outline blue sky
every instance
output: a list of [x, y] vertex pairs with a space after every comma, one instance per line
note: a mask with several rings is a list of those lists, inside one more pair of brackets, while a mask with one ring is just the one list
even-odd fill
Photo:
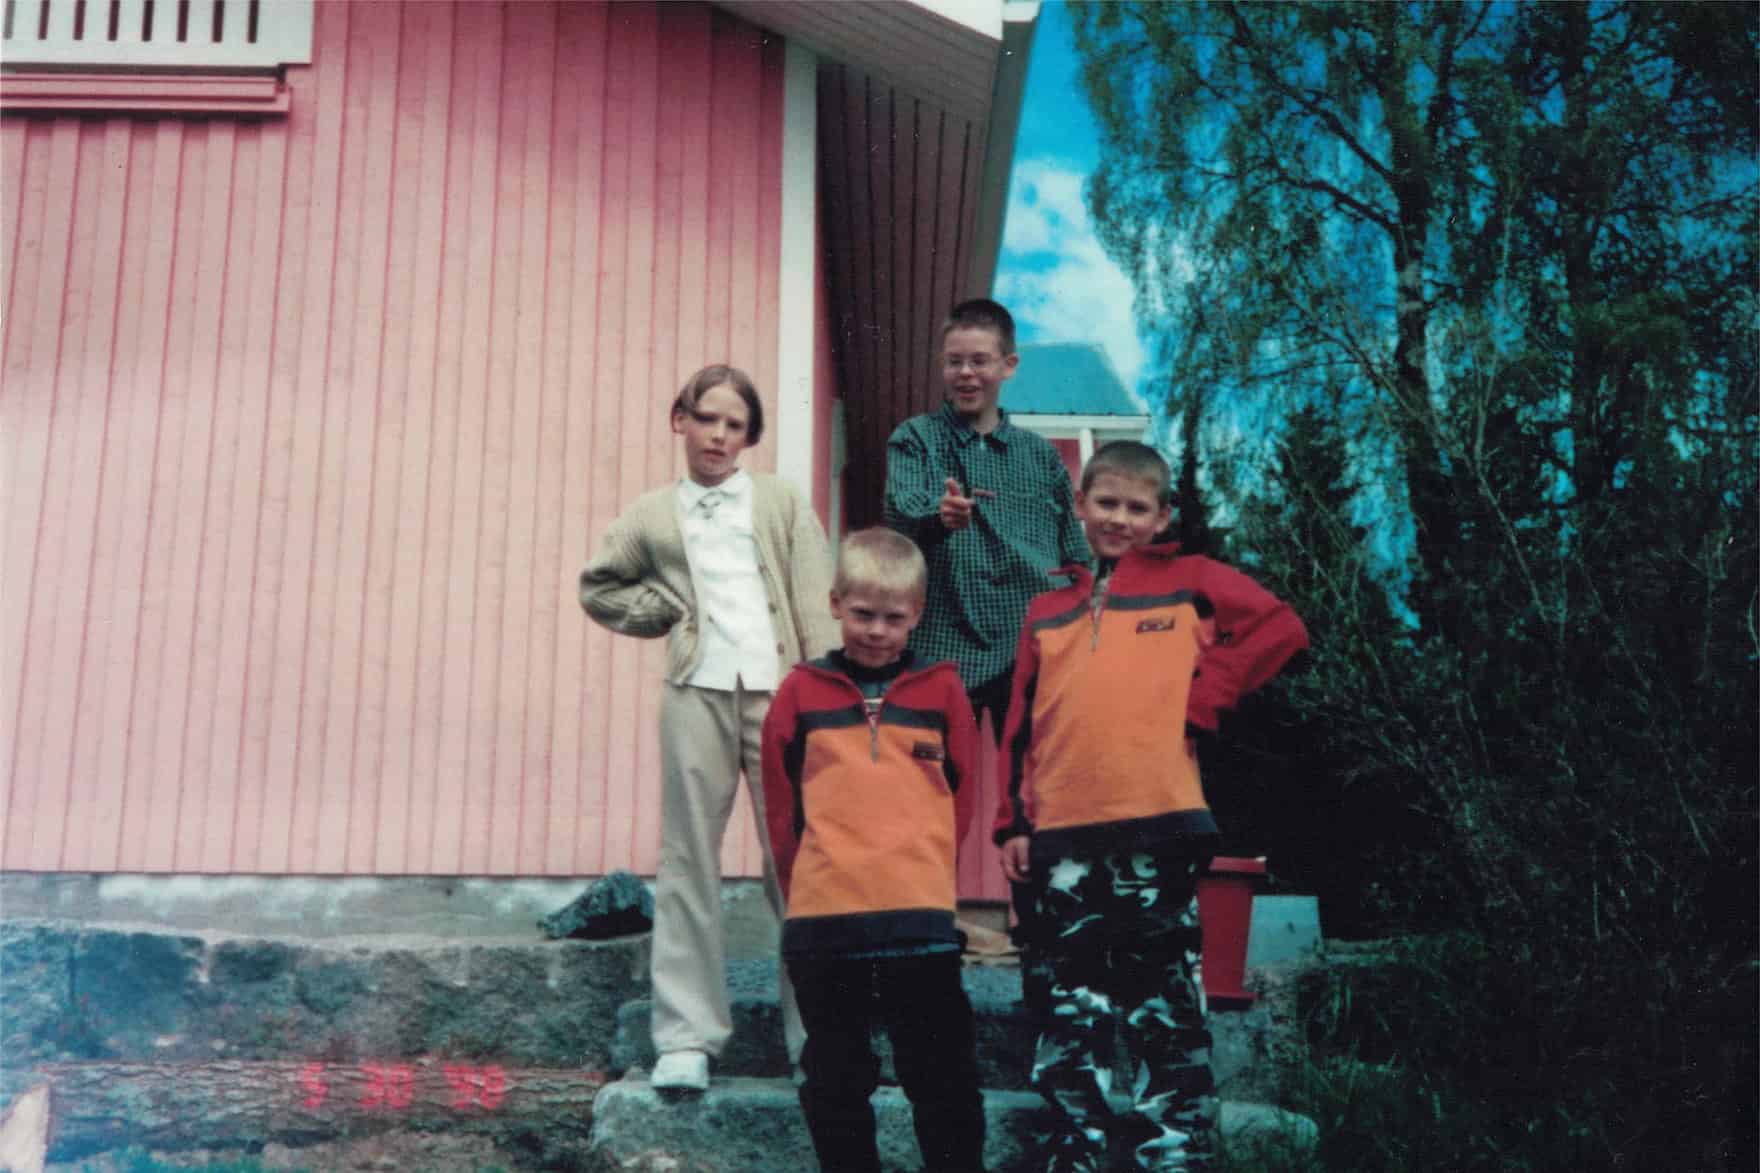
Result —
[[1083, 183], [1099, 158], [1098, 130], [1081, 91], [1068, 11], [1062, 2], [1050, 0], [1042, 5], [1031, 53], [994, 295], [1014, 312], [1021, 342], [1081, 341], [1101, 344], [1128, 387], [1138, 390], [1147, 354], [1135, 328], [1130, 280], [1108, 259], [1094, 234], [1083, 196]]

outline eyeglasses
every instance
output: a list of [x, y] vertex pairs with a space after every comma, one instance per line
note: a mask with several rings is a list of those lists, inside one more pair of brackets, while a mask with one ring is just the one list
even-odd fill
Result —
[[974, 373], [983, 374], [1001, 361], [995, 356], [984, 354], [969, 356], [946, 355], [943, 359], [943, 369], [950, 373], [957, 373], [963, 368], [969, 367]]

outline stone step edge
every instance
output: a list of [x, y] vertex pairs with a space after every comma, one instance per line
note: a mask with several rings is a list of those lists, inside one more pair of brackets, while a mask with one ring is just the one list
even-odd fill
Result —
[[401, 1129], [468, 1132], [506, 1143], [541, 1134], [549, 1148], [584, 1153], [594, 1100], [609, 1081], [604, 1072], [432, 1060], [362, 1063], [234, 1060], [146, 1062], [87, 1060], [36, 1064], [23, 1074], [30, 1087], [13, 1105], [43, 1102], [46, 1156], [58, 1162], [133, 1147], [163, 1151], [250, 1148], [272, 1142], [300, 1146]]
[[[776, 1168], [813, 1168], [812, 1152], [792, 1080], [757, 1077], [717, 1077], [705, 1093], [656, 1092], [644, 1076], [632, 1073], [602, 1089], [594, 1105], [591, 1151], [614, 1162], [714, 1151], [725, 1173], [765, 1173]], [[985, 1161], [993, 1173], [1043, 1168], [1034, 1135], [1045, 1131], [1045, 1102], [1036, 1092], [985, 1088], [986, 1136]], [[1283, 1149], [1311, 1149], [1317, 1140], [1317, 1126], [1304, 1116], [1268, 1105], [1227, 1100], [1219, 1104], [1219, 1125], [1224, 1143], [1236, 1149], [1269, 1143]], [[873, 1098], [882, 1160], [889, 1168], [914, 1169], [917, 1158], [908, 1102], [900, 1088], [881, 1087]]]

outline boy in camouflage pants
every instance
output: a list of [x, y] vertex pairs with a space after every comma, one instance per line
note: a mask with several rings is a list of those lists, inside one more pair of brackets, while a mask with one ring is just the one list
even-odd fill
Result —
[[[1171, 517], [1168, 466], [1154, 450], [1131, 441], [1100, 448], [1085, 468], [1075, 507], [1098, 565], [1070, 568], [1071, 585], [1035, 598], [1021, 632], [1004, 743], [1008, 781], [994, 834], [1010, 881], [1031, 883], [1036, 893], [1035, 938], [1026, 979], [1044, 988], [1032, 1081], [1054, 1110], [1048, 1169], [1085, 1173], [1128, 1167], [1150, 1170], [1208, 1170], [1213, 1164], [1216, 1107], [1200, 973], [1202, 944], [1195, 899], [1195, 880], [1214, 852], [1218, 830], [1205, 801], [1190, 732], [1214, 732], [1219, 713], [1271, 677], [1308, 642], [1302, 623], [1287, 607], [1241, 573], [1205, 557], [1181, 556], [1176, 546], [1149, 544]], [[1115, 1117], [1110, 1106], [1113, 1031], [1121, 1020], [1133, 1062], [1129, 1112]]]

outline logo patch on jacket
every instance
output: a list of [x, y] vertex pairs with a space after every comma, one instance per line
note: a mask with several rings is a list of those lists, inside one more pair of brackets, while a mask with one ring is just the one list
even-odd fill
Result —
[[1140, 621], [1136, 627], [1137, 634], [1171, 631], [1175, 629], [1176, 623], [1173, 616], [1158, 618], [1147, 618]]
[[918, 741], [913, 744], [912, 751], [912, 759], [938, 762], [944, 760], [945, 756], [944, 748], [938, 743], [929, 741]]

